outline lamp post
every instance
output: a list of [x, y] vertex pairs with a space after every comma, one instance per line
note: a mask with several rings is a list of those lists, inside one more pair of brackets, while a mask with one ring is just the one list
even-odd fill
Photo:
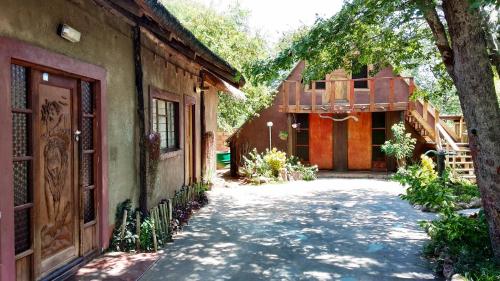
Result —
[[271, 130], [273, 129], [271, 129], [273, 125], [273, 122], [269, 121], [268, 123], [267, 121], [267, 125], [269, 129], [269, 151], [273, 150], [272, 149], [271, 134]]

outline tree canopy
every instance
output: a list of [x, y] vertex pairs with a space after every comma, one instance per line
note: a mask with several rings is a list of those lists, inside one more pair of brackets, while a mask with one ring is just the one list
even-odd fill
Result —
[[[401, 74], [414, 76], [421, 89], [420, 94], [429, 99], [445, 112], [457, 114], [460, 110], [456, 91], [435, 45], [433, 35], [418, 5], [422, 1], [410, 0], [389, 1], [379, 0], [352, 0], [346, 2], [340, 11], [332, 17], [327, 19], [319, 18], [307, 33], [295, 38], [272, 59], [262, 60], [254, 65], [252, 74], [261, 82], [269, 82], [279, 78], [278, 74], [285, 69], [290, 69], [298, 60], [307, 60], [307, 66], [303, 75], [304, 80], [320, 79], [333, 70], [340, 68], [351, 70], [353, 58], [362, 63], [376, 63], [380, 67], [391, 65]], [[481, 1], [477, 7], [483, 7], [493, 1]]]
[[212, 50], [242, 72], [247, 81], [246, 85], [242, 89], [247, 95], [247, 99], [243, 101], [237, 100], [226, 94], [219, 94], [218, 116], [217, 120], [219, 128], [228, 131], [241, 126], [245, 121], [271, 102], [273, 95], [269, 86], [255, 83], [252, 74], [248, 70], [250, 65], [254, 64], [257, 60], [263, 60], [269, 56], [269, 50], [263, 37], [258, 33], [252, 32], [248, 26], [248, 12], [236, 4], [223, 11], [218, 11], [195, 0], [170, 0], [163, 1], [167, 8], [202, 42]]

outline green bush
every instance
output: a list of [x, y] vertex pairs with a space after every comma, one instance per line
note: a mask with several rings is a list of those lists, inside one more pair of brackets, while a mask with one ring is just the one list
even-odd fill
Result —
[[273, 181], [278, 181], [282, 180], [280, 176], [282, 172], [288, 175], [296, 174], [300, 175], [300, 178], [304, 180], [315, 180], [318, 170], [317, 166], [307, 166], [302, 164], [297, 157], [293, 156], [287, 158], [285, 153], [274, 148], [270, 151], [267, 149], [265, 153], [259, 154], [256, 149], [255, 149], [246, 156], [243, 157], [244, 164], [240, 171], [242, 175], [252, 181], [254, 181], [261, 177], [263, 177]]
[[415, 147], [416, 139], [411, 137], [411, 133], [406, 133], [405, 128], [404, 121], [399, 123], [395, 124], [390, 128], [393, 134], [393, 138], [387, 141], [382, 145], [381, 149], [389, 156], [393, 156], [397, 159], [398, 167], [406, 167], [406, 160], [413, 155], [413, 151]]
[[431, 158], [421, 155], [421, 164], [412, 165], [405, 168], [400, 168], [397, 173], [393, 176], [393, 179], [408, 187], [405, 194], [401, 195], [402, 199], [407, 200], [412, 204], [421, 205], [429, 209], [440, 211], [450, 209], [454, 209], [457, 203], [461, 202], [468, 203], [480, 196], [478, 187], [466, 180], [455, 177], [451, 171], [447, 170], [443, 173], [442, 177], [438, 177], [437, 172], [434, 170], [435, 166]]
[[392, 178], [407, 186], [406, 192], [400, 197], [414, 204], [421, 205], [439, 212], [441, 218], [428, 222], [421, 222], [421, 226], [425, 228], [431, 239], [424, 249], [424, 253], [427, 257], [436, 261], [436, 270], [442, 273], [445, 265], [451, 265], [454, 273], [460, 273], [470, 280], [479, 281], [500, 281], [500, 269], [494, 264], [492, 251], [488, 231], [488, 227], [483, 211], [473, 217], [465, 217], [455, 212], [455, 207], [458, 202], [469, 202], [480, 195], [477, 186], [466, 180], [455, 177], [451, 171], [447, 169], [440, 178], [434, 169], [435, 165], [430, 157], [422, 155], [420, 164], [413, 165], [406, 168], [400, 168]]
[[447, 263], [452, 264], [455, 273], [459, 273], [469, 278], [469, 280], [500, 280], [500, 268], [495, 266], [493, 259], [493, 254], [488, 233], [488, 225], [483, 210], [477, 216], [469, 217], [457, 214], [453, 212], [442, 215], [440, 219], [429, 222], [422, 222], [421, 224], [426, 230], [431, 239], [424, 248], [424, 253], [427, 257], [436, 261], [436, 269], [439, 273], [443, 271], [443, 266]]
[[279, 151], [275, 148], [271, 150], [266, 151], [266, 153], [263, 157], [263, 158], [267, 165], [271, 170], [272, 173], [274, 177], [278, 177], [280, 173], [280, 172], [284, 167], [287, 159], [286, 157], [286, 153]]

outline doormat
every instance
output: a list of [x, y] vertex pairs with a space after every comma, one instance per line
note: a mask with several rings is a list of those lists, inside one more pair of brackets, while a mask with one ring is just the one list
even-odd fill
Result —
[[138, 253], [112, 252], [96, 258], [78, 270], [74, 276], [69, 280], [80, 281], [114, 280], [133, 281], [137, 280], [159, 259], [159, 253]]

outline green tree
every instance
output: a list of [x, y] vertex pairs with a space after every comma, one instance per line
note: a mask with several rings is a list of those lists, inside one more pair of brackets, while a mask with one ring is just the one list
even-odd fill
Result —
[[[490, 236], [495, 255], [500, 261], [500, 147], [497, 142], [500, 138], [500, 112], [498, 99], [494, 85], [494, 68], [498, 75], [500, 56], [496, 34], [498, 27], [498, 18], [495, 23], [490, 19], [488, 11], [498, 10], [497, 0], [347, 0], [340, 12], [328, 19], [319, 19], [307, 34], [296, 40], [273, 59], [255, 64], [254, 73], [261, 81], [275, 79], [279, 71], [290, 68], [297, 60], [304, 60], [308, 62], [304, 75], [306, 80], [319, 78], [331, 71], [338, 68], [350, 69], [350, 62], [355, 59], [362, 63], [378, 62], [381, 66], [389, 64], [393, 65], [397, 71], [414, 69], [425, 62], [438, 62], [456, 89], [464, 117], [468, 127], [470, 145], [478, 183], [481, 193], [483, 205], [489, 225]], [[435, 48], [429, 49], [430, 43], [434, 44]]]
[[248, 25], [248, 12], [236, 4], [227, 8], [227, 10], [218, 11], [196, 0], [163, 0], [163, 4], [201, 41], [208, 47], [242, 72], [247, 81], [246, 85], [242, 89], [247, 95], [245, 101], [238, 100], [227, 94], [219, 93], [218, 116], [217, 120], [219, 129], [230, 131], [240, 126], [249, 118], [253, 116], [261, 109], [269, 105], [273, 97], [270, 87], [257, 84], [248, 70], [251, 64], [268, 57], [269, 51], [263, 38], [259, 33], [252, 32]]
[[381, 148], [387, 155], [395, 157], [398, 165], [398, 167], [404, 168], [406, 165], [406, 160], [413, 155], [413, 151], [415, 147], [416, 139], [411, 137], [411, 133], [406, 133], [404, 121], [399, 123], [395, 124], [390, 128], [394, 137], [390, 140], [386, 141]]

